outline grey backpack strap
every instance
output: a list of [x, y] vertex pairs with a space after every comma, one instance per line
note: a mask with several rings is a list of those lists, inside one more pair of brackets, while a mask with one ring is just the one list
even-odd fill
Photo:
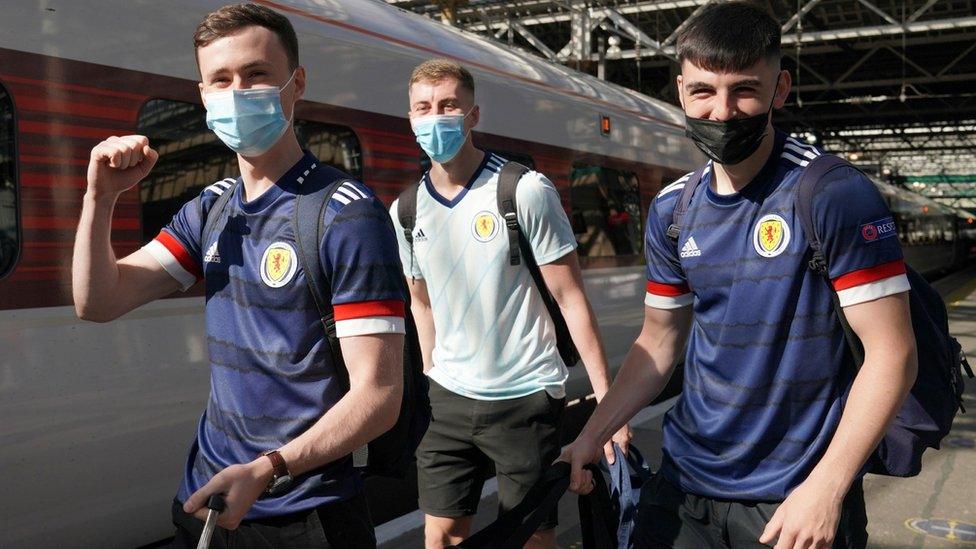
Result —
[[845, 160], [835, 155], [823, 154], [810, 161], [801, 173], [795, 189], [794, 204], [800, 223], [812, 251], [812, 257], [810, 261], [810, 268], [821, 274], [827, 274], [827, 267], [826, 258], [822, 251], [822, 244], [815, 230], [812, 211], [813, 199], [817, 191], [818, 184], [828, 172], [840, 167], [854, 167]]
[[692, 174], [684, 186], [678, 201], [675, 206], [672, 216], [672, 221], [667, 230], [667, 236], [676, 246], [678, 242], [685, 214], [686, 214], [695, 191], [702, 180], [705, 172], [709, 165], [708, 162]]
[[[208, 245], [211, 240], [217, 225], [221, 218], [223, 211], [236, 191], [242, 180], [241, 178], [237, 178], [233, 184], [231, 185], [220, 194], [210, 209], [206, 214], [205, 221], [202, 225], [200, 245], [202, 250], [206, 250]], [[204, 215], [201, 205], [201, 217]]]
[[830, 279], [827, 260], [822, 248], [822, 244], [815, 230], [812, 208], [814, 197], [821, 181], [827, 173], [837, 168], [846, 167], [857, 169], [845, 160], [835, 155], [824, 154], [810, 161], [798, 179], [794, 193], [794, 207], [809, 246], [811, 254], [808, 265], [810, 269], [822, 276], [829, 289], [834, 310], [840, 323], [853, 358], [855, 367], [859, 369], [864, 359], [863, 345], [846, 318], [837, 293]]
[[519, 181], [523, 175], [529, 171], [527, 167], [516, 162], [509, 161], [503, 166], [498, 179], [496, 196], [498, 209], [505, 222], [509, 245], [509, 265], [517, 265], [521, 264], [520, 241], [520, 230], [517, 213], [516, 189]]
[[409, 248], [411, 261], [410, 272], [413, 272], [414, 251], [413, 244], [413, 234], [416, 224], [417, 198], [420, 182], [409, 186], [402, 191], [398, 198], [397, 207], [397, 216], [403, 231], [405, 239]]

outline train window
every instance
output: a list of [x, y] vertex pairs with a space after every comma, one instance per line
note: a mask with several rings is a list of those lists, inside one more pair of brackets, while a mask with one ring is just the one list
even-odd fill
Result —
[[[159, 151], [160, 158], [151, 174], [140, 183], [143, 241], [149, 241], [168, 223], [181, 206], [199, 194], [203, 188], [223, 178], [239, 173], [236, 157], [206, 126], [204, 108], [200, 105], [168, 100], [155, 99], [147, 102], [139, 113], [138, 132], [148, 137], [151, 145]], [[343, 170], [357, 178], [362, 177], [361, 150], [354, 132], [349, 128], [299, 119], [296, 123], [296, 132], [303, 147], [307, 148], [323, 162]]]
[[579, 243], [579, 254], [583, 257], [629, 256], [640, 253], [642, 229], [641, 218], [641, 205], [637, 175], [632, 172], [579, 163], [574, 163], [571, 175], [570, 197], [571, 211], [571, 221]]
[[346, 127], [306, 120], [297, 120], [296, 125], [296, 132], [300, 144], [311, 152], [323, 163], [344, 171], [358, 180], [362, 181], [362, 163], [361, 148], [357, 137], [353, 130]]
[[12, 99], [4, 87], [0, 84], [0, 277], [10, 272], [17, 258], [19, 246], [19, 240], [17, 198], [17, 186], [14, 109]]

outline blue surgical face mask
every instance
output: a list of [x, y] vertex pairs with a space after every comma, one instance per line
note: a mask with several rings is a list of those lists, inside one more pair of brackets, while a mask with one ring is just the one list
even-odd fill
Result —
[[446, 163], [456, 156], [467, 137], [467, 132], [464, 131], [464, 121], [468, 114], [428, 115], [411, 119], [411, 125], [417, 141], [432, 160], [439, 163]]
[[206, 121], [209, 128], [231, 149], [243, 156], [258, 156], [268, 151], [281, 137], [289, 127], [291, 120], [285, 118], [280, 99], [280, 93], [292, 83], [295, 72], [283, 87], [267, 87], [238, 90], [228, 90], [204, 94], [204, 100], [207, 111]]

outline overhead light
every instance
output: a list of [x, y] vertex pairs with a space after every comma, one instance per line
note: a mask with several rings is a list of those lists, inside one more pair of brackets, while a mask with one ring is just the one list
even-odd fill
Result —
[[609, 59], [619, 59], [621, 56], [620, 39], [617, 35], [612, 35], [608, 37], [608, 44], [609, 46], [606, 51], [606, 57]]

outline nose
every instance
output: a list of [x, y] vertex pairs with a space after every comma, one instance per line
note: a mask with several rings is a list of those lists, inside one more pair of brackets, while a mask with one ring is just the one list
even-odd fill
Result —
[[711, 112], [710, 119], [718, 121], [727, 121], [733, 119], [737, 113], [735, 102], [729, 93], [718, 93], [715, 98], [715, 102]]

